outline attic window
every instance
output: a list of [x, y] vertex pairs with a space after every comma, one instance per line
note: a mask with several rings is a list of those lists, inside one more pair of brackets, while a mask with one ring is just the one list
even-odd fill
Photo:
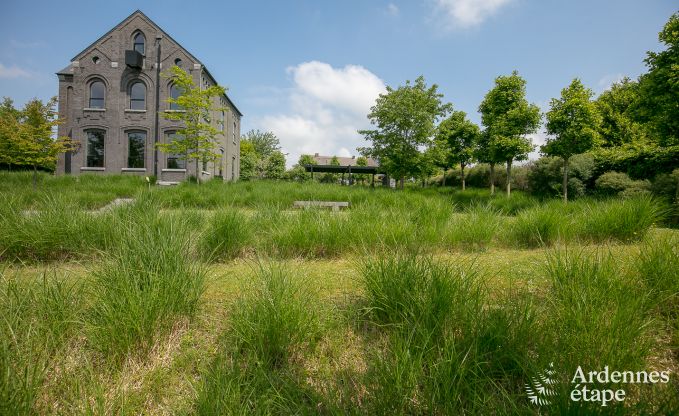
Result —
[[182, 66], [182, 60], [178, 58], [174, 60], [174, 62], [176, 66], [181, 68]]
[[140, 32], [141, 33], [137, 33], [134, 37], [133, 45], [133, 49], [143, 55], [144, 55], [145, 47], [145, 39], [144, 35]]
[[98, 56], [94, 56], [92, 59], [92, 61], [94, 64], [98, 64], [100, 62], [100, 58]]

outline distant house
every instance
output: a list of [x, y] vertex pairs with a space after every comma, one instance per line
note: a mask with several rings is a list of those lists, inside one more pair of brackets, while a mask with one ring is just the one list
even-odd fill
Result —
[[221, 177], [225, 180], [236, 180], [239, 176], [240, 162], [239, 149], [241, 113], [226, 94], [215, 99], [214, 105], [227, 111], [214, 111], [210, 118], [214, 127], [220, 132], [214, 150], [222, 156], [217, 160], [198, 167], [176, 155], [163, 153], [157, 150], [154, 143], [175, 140], [181, 122], [166, 120], [163, 113], [183, 110], [167, 102], [168, 97], [178, 97], [179, 91], [169, 80], [161, 76], [162, 72], [176, 65], [186, 70], [201, 89], [218, 83], [201, 62], [145, 15], [137, 10], [74, 57], [68, 66], [57, 73], [59, 81], [59, 135], [70, 137], [80, 145], [78, 152], [62, 154], [57, 162], [57, 174], [78, 174], [83, 173], [108, 174], [156, 175], [159, 180], [180, 181], [190, 176]]
[[[323, 156], [318, 154], [320, 153], [315, 153], [313, 158], [317, 165], [329, 165], [332, 163], [332, 159], [336, 156]], [[354, 156], [350, 157], [335, 157], [338, 159], [340, 166], [357, 166], [356, 162], [357, 158]], [[371, 166], [376, 167], [380, 165], [375, 160], [371, 158], [367, 158], [367, 166]]]

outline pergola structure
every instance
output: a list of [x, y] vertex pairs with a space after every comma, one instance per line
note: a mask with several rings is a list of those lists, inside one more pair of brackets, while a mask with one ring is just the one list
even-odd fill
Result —
[[311, 177], [313, 180], [315, 172], [322, 173], [338, 173], [342, 174], [342, 181], [344, 181], [344, 175], [348, 173], [350, 184], [353, 184], [353, 179], [352, 174], [371, 174], [372, 176], [371, 186], [374, 186], [375, 175], [378, 174], [383, 173], [379, 166], [354, 166], [348, 165], [344, 166], [338, 165], [314, 165], [308, 164], [304, 166], [306, 171], [311, 173]]

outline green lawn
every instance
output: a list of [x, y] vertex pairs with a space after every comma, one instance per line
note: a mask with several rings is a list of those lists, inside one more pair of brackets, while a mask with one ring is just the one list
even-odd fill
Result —
[[[467, 193], [429, 189], [391, 190], [341, 187], [332, 185], [254, 182], [234, 184], [213, 183], [147, 190], [139, 178], [42, 178], [39, 190], [15, 191], [31, 177], [4, 173], [0, 194], [12, 202], [0, 210], [0, 272], [0, 414], [528, 414], [563, 413], [670, 414], [679, 410], [677, 367], [679, 267], [679, 232], [659, 227], [663, 209], [652, 200], [585, 200], [564, 206], [558, 201], [541, 202], [519, 193], [514, 201], [473, 190]], [[570, 377], [577, 366], [597, 371], [607, 365], [619, 371], [671, 370], [670, 384], [624, 385], [628, 399], [605, 406], [568, 400]], [[529, 402], [524, 385], [553, 361], [562, 381], [548, 409]], [[290, 210], [291, 202], [298, 199], [350, 200], [353, 207], [342, 213]], [[99, 215], [88, 213], [117, 197], [134, 197], [136, 202]]]

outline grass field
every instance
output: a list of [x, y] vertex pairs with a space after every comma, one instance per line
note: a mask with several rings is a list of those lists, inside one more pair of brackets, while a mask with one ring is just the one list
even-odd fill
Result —
[[[401, 191], [286, 182], [218, 183], [149, 189], [140, 178], [42, 177], [37, 192], [30, 188], [31, 175], [0, 173], [0, 259], [0, 414], [671, 414], [679, 412], [679, 315], [679, 231], [663, 228], [664, 205], [650, 198], [542, 202], [524, 194], [491, 197], [484, 189], [461, 192], [432, 188]], [[571, 400], [572, 376], [578, 367], [589, 370], [671, 371], [668, 384], [600, 382], [600, 389], [625, 389], [626, 400], [606, 404]], [[552, 364], [558, 376], [547, 405], [530, 402], [525, 386]], [[291, 210], [293, 200], [350, 200], [351, 208], [342, 212]], [[119, 196], [135, 198], [132, 204], [98, 211]]]

